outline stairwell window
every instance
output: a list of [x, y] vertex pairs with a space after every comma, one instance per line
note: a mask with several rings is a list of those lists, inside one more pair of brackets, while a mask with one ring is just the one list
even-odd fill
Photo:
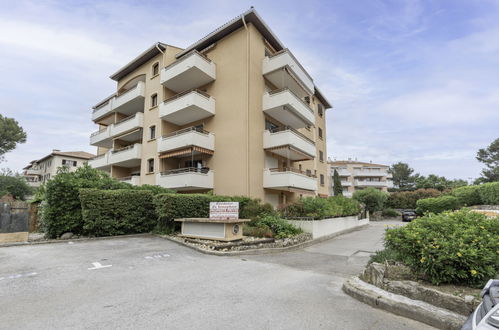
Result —
[[325, 183], [324, 179], [324, 175], [322, 174], [320, 174], [320, 185], [323, 186], [324, 186], [324, 181]]
[[157, 103], [158, 97], [156, 93], [152, 95], [151, 96], [151, 108], [157, 106]]
[[153, 64], [152, 67], [152, 75], [153, 77], [159, 74], [159, 62], [157, 62]]
[[319, 159], [321, 163], [322, 161], [323, 163], [324, 159], [323, 151], [319, 151]]
[[323, 139], [323, 132], [321, 128], [318, 128], [318, 137], [321, 139]]
[[318, 106], [318, 113], [321, 118], [323, 117], [323, 105], [319, 103]]
[[148, 159], [147, 164], [148, 173], [154, 173], [154, 159]]
[[156, 128], [153, 124], [153, 126], [150, 126], [149, 129], [149, 139], [151, 140], [155, 139], [155, 136]]

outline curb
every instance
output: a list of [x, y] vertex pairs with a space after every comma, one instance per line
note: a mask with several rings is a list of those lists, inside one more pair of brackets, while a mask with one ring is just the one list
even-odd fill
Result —
[[421, 322], [440, 329], [460, 330], [467, 318], [464, 316], [419, 300], [414, 300], [404, 296], [391, 293], [361, 280], [356, 276], [345, 281], [342, 288], [345, 293], [364, 303], [391, 313]]
[[60, 243], [89, 241], [96, 240], [107, 240], [112, 239], [127, 238], [136, 237], [157, 236], [149, 233], [142, 233], [144, 234], [139, 234], [121, 235], [115, 236], [93, 237], [88, 237], [72, 239], [56, 239], [41, 241], [24, 242], [20, 242], [8, 243], [0, 244], [0, 248], [9, 247], [22, 246], [26, 246], [46, 244], [53, 244]]
[[340, 235], [345, 234], [359, 230], [369, 225], [369, 223], [363, 225], [348, 229], [337, 232], [332, 234], [307, 241], [290, 246], [278, 248], [271, 248], [253, 249], [237, 251], [216, 251], [206, 250], [174, 239], [168, 236], [164, 235], [155, 235], [161, 238], [166, 239], [170, 241], [189, 248], [202, 253], [205, 254], [220, 256], [229, 256], [252, 255], [263, 255], [284, 252], [292, 251], [311, 246], [333, 238]]

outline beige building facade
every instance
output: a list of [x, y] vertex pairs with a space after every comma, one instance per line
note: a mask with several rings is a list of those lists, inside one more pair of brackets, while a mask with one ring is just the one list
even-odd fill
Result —
[[57, 170], [61, 167], [67, 167], [71, 172], [82, 166], [96, 155], [81, 151], [62, 152], [54, 149], [50, 154], [38, 160], [31, 161], [30, 164], [23, 169], [23, 175], [30, 186], [34, 187], [38, 187], [49, 180], [57, 174]]
[[392, 175], [388, 172], [389, 166], [380, 164], [376, 164], [349, 160], [344, 161], [329, 161], [330, 195], [333, 195], [333, 181], [334, 169], [338, 172], [342, 186], [344, 196], [351, 197], [354, 192], [368, 187], [372, 187], [386, 192], [388, 189], [393, 187]]
[[157, 185], [183, 192], [212, 192], [219, 195], [243, 195], [261, 199], [274, 205], [283, 204], [302, 195], [329, 195], [329, 184], [326, 148], [326, 109], [332, 107], [315, 85], [311, 77], [292, 54], [277, 38], [252, 8], [185, 49], [158, 42], [110, 77], [117, 82], [117, 92], [94, 106], [92, 119], [100, 129], [91, 135], [90, 144], [98, 148], [98, 156], [89, 162], [91, 166], [108, 172], [114, 177], [133, 184], [146, 184]]

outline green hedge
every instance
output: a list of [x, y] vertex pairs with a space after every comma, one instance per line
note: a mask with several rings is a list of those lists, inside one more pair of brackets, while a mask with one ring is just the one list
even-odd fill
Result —
[[365, 207], [369, 212], [380, 211], [382, 210], [388, 198], [389, 194], [380, 190], [371, 187], [364, 189], [355, 191], [353, 195], [353, 199], [354, 199], [365, 205]]
[[421, 199], [434, 197], [438, 197], [443, 193], [436, 189], [418, 189], [414, 191], [391, 192], [385, 204], [385, 206], [389, 208], [400, 209], [416, 209], [416, 202]]
[[361, 207], [358, 201], [339, 195], [326, 198], [316, 197], [308, 197], [302, 198], [295, 202], [290, 203], [281, 208], [280, 212], [282, 216], [287, 218], [308, 217], [315, 219], [320, 219], [358, 215], [361, 211]]
[[445, 195], [447, 196], [442, 196], [434, 198], [430, 198], [422, 199], [417, 201], [417, 205], [416, 212], [421, 215], [427, 212], [436, 213], [440, 213], [444, 211], [455, 210], [460, 207], [460, 203], [457, 197], [451, 196]]
[[478, 190], [482, 204], [487, 205], [499, 205], [499, 182], [494, 182], [492, 183], [486, 183], [478, 186], [479, 188]]
[[490, 219], [483, 215], [466, 209], [453, 212], [447, 212], [439, 214], [428, 214], [412, 222], [405, 226], [394, 229], [388, 229], [385, 236], [385, 246], [388, 251], [392, 251], [391, 255], [411, 267], [414, 271], [435, 284], [447, 283], [458, 284], [468, 284], [483, 285], [489, 278], [495, 278], [499, 270], [499, 253], [497, 253], [499, 244], [499, 217]]
[[482, 204], [481, 199], [479, 192], [480, 186], [464, 186], [452, 190], [450, 194], [458, 199], [461, 205], [466, 206], [478, 205]]
[[154, 196], [153, 192], [146, 190], [138, 190], [126, 189], [112, 190], [80, 189], [80, 197], [82, 209], [83, 227], [84, 234], [92, 236], [107, 236], [149, 232], [156, 226], [157, 220], [152, 201]]
[[265, 232], [265, 229], [269, 229], [272, 233], [272, 237], [278, 239], [292, 237], [297, 235], [303, 232], [301, 229], [294, 226], [278, 216], [274, 215], [266, 215], [257, 218], [251, 221], [245, 228], [257, 228]]

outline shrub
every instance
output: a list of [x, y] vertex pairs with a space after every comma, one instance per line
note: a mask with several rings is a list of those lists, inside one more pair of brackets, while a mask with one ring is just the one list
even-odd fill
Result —
[[489, 219], [484, 215], [465, 209], [459, 211], [436, 214], [428, 214], [400, 228], [388, 229], [385, 238], [385, 247], [394, 250], [404, 263], [411, 267], [415, 272], [421, 274], [434, 284], [448, 283], [459, 284], [474, 284], [481, 285], [490, 278], [494, 278], [499, 270], [499, 255], [496, 250], [499, 243], [499, 218]]
[[327, 198], [315, 197], [310, 197], [302, 198], [299, 200], [288, 204], [281, 208], [280, 212], [284, 217], [288, 218], [309, 217], [315, 219], [321, 219], [355, 215], [359, 214], [361, 211], [361, 207], [358, 201], [339, 195], [337, 196], [332, 196]]
[[441, 196], [434, 198], [429, 198], [418, 200], [417, 203], [416, 212], [421, 215], [427, 212], [436, 213], [440, 213], [444, 211], [459, 209], [460, 205], [458, 198], [451, 196]]
[[251, 221], [248, 225], [252, 227], [260, 228], [260, 230], [271, 229], [273, 236], [277, 239], [291, 237], [295, 236], [303, 232], [301, 229], [296, 227], [289, 223], [285, 220], [277, 216], [273, 215], [265, 215], [263, 216]]
[[80, 197], [82, 209], [83, 227], [84, 234], [95, 236], [107, 236], [149, 232], [155, 227], [157, 220], [152, 202], [153, 197], [153, 193], [147, 190], [127, 189], [112, 190], [80, 189]]
[[383, 209], [382, 214], [382, 216], [389, 217], [396, 217], [400, 216], [400, 213], [395, 210], [391, 208], [386, 208], [388, 209]]
[[0, 197], [4, 196], [4, 195], [8, 194], [12, 195], [15, 199], [24, 200], [28, 196], [33, 193], [33, 189], [28, 185], [26, 181], [22, 176], [18, 175], [10, 175], [10, 172], [5, 174], [0, 174]]
[[479, 186], [479, 192], [480, 198], [482, 203], [486, 205], [499, 205], [499, 182], [490, 182], [492, 183], [487, 183], [480, 185]]
[[414, 191], [392, 192], [390, 194], [385, 205], [390, 208], [401, 209], [416, 209], [416, 202], [420, 199], [434, 197], [438, 197], [443, 193], [436, 189], [418, 189]]
[[244, 224], [243, 227], [243, 234], [246, 236], [258, 237], [265, 238], [271, 238], [273, 237], [273, 233], [271, 229], [265, 226], [260, 227], [252, 226], [249, 224]]
[[261, 203], [260, 199], [256, 199], [240, 200], [240, 197], [233, 197], [232, 200], [235, 201], [239, 201], [240, 207], [239, 217], [243, 219], [254, 219], [260, 216], [265, 215], [277, 215], [272, 205], [268, 203]]
[[386, 249], [378, 251], [377, 251], [370, 257], [369, 264], [374, 262], [379, 263], [392, 262], [401, 260], [401, 258], [397, 251], [391, 248], [386, 248]]
[[364, 204], [366, 209], [370, 212], [378, 211], [382, 210], [385, 203], [387, 199], [389, 194], [374, 188], [369, 187], [365, 189], [354, 192], [353, 197], [356, 200]]
[[459, 199], [460, 204], [466, 206], [479, 205], [481, 204], [481, 200], [479, 192], [479, 186], [464, 186], [452, 190], [451, 195]]
[[83, 188], [112, 189], [129, 188], [131, 185], [113, 179], [107, 174], [85, 165], [72, 173], [65, 169], [61, 170], [54, 178], [47, 182], [45, 195], [46, 199], [46, 203], [43, 213], [43, 227], [48, 237], [55, 238], [66, 232], [71, 232], [75, 234], [83, 234], [83, 223], [81, 211], [81, 205], [79, 197], [79, 190]]
[[343, 197], [345, 196], [337, 195], [339, 196], [330, 197], [327, 199], [329, 203], [338, 206], [341, 210], [340, 216], [345, 217], [345, 216], [349, 216], [358, 215], [362, 210], [360, 203], [356, 200], [351, 198]]

